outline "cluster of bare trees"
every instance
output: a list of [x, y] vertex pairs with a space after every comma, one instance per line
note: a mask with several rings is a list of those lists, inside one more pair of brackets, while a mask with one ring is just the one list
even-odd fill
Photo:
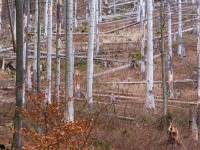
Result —
[[[73, 122], [74, 118], [73, 83], [74, 83], [74, 56], [73, 33], [73, 27], [78, 28], [77, 13], [77, 1], [69, 0], [67, 1], [57, 0], [57, 22], [56, 26], [57, 30], [56, 39], [56, 63], [55, 86], [55, 93], [56, 101], [59, 102], [60, 98], [60, 77], [61, 73], [60, 68], [61, 30], [61, 26], [62, 20], [61, 9], [64, 3], [66, 3], [65, 12], [65, 43], [65, 99], [68, 103], [65, 110], [65, 118]], [[15, 110], [14, 124], [14, 128], [20, 132], [22, 125], [22, 119], [20, 115], [20, 109], [23, 105], [25, 102], [25, 85], [27, 84], [31, 88], [29, 73], [30, 69], [28, 62], [28, 28], [30, 5], [30, 1], [17, 0], [15, 1], [16, 7], [16, 87], [16, 107], [20, 108]], [[154, 80], [154, 55], [153, 42], [154, 38], [153, 33], [153, 0], [142, 0], [138, 1], [137, 14], [137, 20], [140, 24], [141, 53], [142, 57], [141, 64], [141, 75], [144, 80], [146, 77], [146, 106], [151, 109], [155, 109], [153, 84]], [[89, 21], [88, 29], [89, 28], [88, 48], [87, 55], [87, 90], [86, 98], [89, 104], [89, 108], [93, 109], [93, 76], [93, 69], [94, 49], [96, 49], [96, 54], [99, 54], [99, 34], [98, 25], [102, 20], [102, 0], [87, 0], [86, 17]], [[174, 96], [173, 87], [172, 50], [172, 32], [171, 25], [172, 27], [171, 14], [171, 2], [167, 1], [166, 6], [167, 4], [168, 36], [168, 50], [164, 52], [164, 14], [163, 10], [164, 4], [161, 0], [160, 18], [161, 38], [163, 73], [163, 85], [164, 115], [166, 115], [166, 94], [164, 56], [166, 55], [168, 74], [168, 82], [170, 95], [171, 99]], [[53, 0], [45, 0], [44, 11], [44, 36], [47, 40], [46, 85], [46, 102], [51, 104], [52, 100], [52, 31]], [[41, 92], [40, 70], [41, 22], [41, 0], [35, 0], [35, 14], [34, 37], [34, 48], [33, 71], [33, 86], [32, 86], [34, 93]], [[185, 56], [185, 49], [182, 34], [182, 1], [178, 0], [178, 7], [178, 53], [183, 60]], [[198, 37], [197, 35], [198, 42], [197, 46], [198, 64], [200, 67], [200, 38], [199, 34], [200, 26], [200, 9], [199, 0], [197, 0], [197, 25]], [[19, 133], [15, 132], [13, 136], [13, 143], [12, 147], [18, 149], [22, 149], [21, 138]], [[113, 15], [117, 15], [117, 5], [115, 0], [112, 0]], [[114, 69], [114, 71], [132, 66], [129, 63], [128, 65]], [[198, 100], [200, 100], [200, 84], [198, 85]], [[198, 68], [198, 83], [200, 83], [200, 69]], [[0, 15], [2, 8], [2, 0], [0, 0]], [[0, 18], [0, 37], [1, 35], [1, 16]], [[104, 4], [108, 4], [108, 0], [104, 0]], [[15, 37], [13, 34], [13, 44], [15, 41]], [[145, 45], [147, 46], [146, 55], [145, 54]], [[146, 26], [147, 24], [147, 38], [146, 35]], [[28, 80], [28, 84], [24, 82]], [[13, 48], [15, 47], [14, 43]]]

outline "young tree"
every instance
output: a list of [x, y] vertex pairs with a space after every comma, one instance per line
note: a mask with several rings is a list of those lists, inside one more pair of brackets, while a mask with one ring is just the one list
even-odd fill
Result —
[[96, 4], [95, 8], [96, 6], [95, 17], [96, 27], [95, 25], [96, 29], [95, 27], [96, 30], [95, 35], [95, 39], [96, 53], [97, 55], [99, 52], [99, 5], [98, 0], [96, 0]]
[[[197, 4], [196, 2], [197, 6], [197, 58], [198, 74], [198, 94], [197, 92], [198, 98], [197, 96], [199, 102], [200, 100], [200, 0], [197, 0]], [[197, 120], [197, 124], [200, 125], [200, 105], [198, 104]]]
[[37, 44], [38, 40], [37, 42], [38, 32], [37, 34], [38, 28], [37, 30], [38, 26], [38, 0], [36, 0], [35, 11], [35, 22], [34, 37], [34, 44], [35, 42], [34, 47], [34, 52], [33, 67], [33, 89], [34, 93], [36, 92], [37, 80]]
[[141, 54], [143, 62], [142, 60], [141, 64], [141, 75], [143, 79], [146, 77], [145, 66], [145, 25], [146, 27], [145, 18], [145, 2], [144, 0], [140, 0], [140, 8], [141, 6], [140, 11], [141, 9], [140, 14], [140, 19], [141, 17], [140, 25], [140, 29], [141, 45]]
[[146, 97], [146, 107], [149, 108], [155, 109], [154, 95], [153, 86], [153, 68], [154, 64], [153, 59], [153, 7], [152, 0], [147, 0], [147, 80]]
[[102, 22], [102, 0], [99, 0], [99, 22]]
[[59, 102], [60, 84], [60, 56], [61, 40], [61, 19], [60, 14], [61, 16], [60, 12], [62, 3], [62, 0], [57, 0], [57, 35], [56, 44], [57, 42], [56, 47], [56, 67], [55, 82], [55, 93], [56, 101]]
[[170, 98], [173, 98], [174, 97], [173, 84], [173, 75], [172, 60], [172, 38], [171, 23], [171, 9], [170, 2], [172, 1], [168, 0], [167, 4], [168, 12], [168, 47], [167, 56], [167, 60], [168, 76], [168, 81], [170, 96]]
[[41, 20], [41, 0], [38, 0], [38, 19], [37, 30], [38, 34], [37, 39], [37, 93], [41, 92], [40, 91], [41, 86], [40, 77], [40, 45], [41, 41], [40, 43], [41, 39], [40, 41], [41, 37], [41, 24], [40, 26]]
[[116, 14], [116, 0], [113, 0], [113, 12], [115, 16]]
[[48, 9], [48, 0], [45, 0], [44, 13], [44, 30], [45, 30], [44, 34], [46, 37], [47, 33], [48, 19], [48, 11], [47, 13]]
[[178, 43], [179, 41], [178, 49], [178, 53], [181, 57], [182, 49], [182, 43], [181, 45], [182, 41], [182, 7], [181, 0], [178, 0], [178, 23], [179, 21], [178, 26], [178, 41], [179, 39]]
[[162, 88], [163, 92], [162, 90], [163, 96], [163, 109], [165, 121], [166, 121], [167, 109], [166, 91], [166, 87], [165, 74], [165, 66], [164, 51], [164, 11], [163, 13], [164, 9], [164, 5], [163, 2], [164, 4], [163, 0], [161, 0], [160, 13], [160, 21], [161, 37], [161, 51], [162, 67]]
[[90, 10], [89, 12], [90, 8], [89, 0], [85, 0], [86, 6], [86, 20], [88, 20], [89, 16], [89, 15]]
[[47, 83], [46, 90], [46, 97], [48, 102], [50, 103], [52, 102], [51, 99], [51, 71], [52, 59], [52, 55], [51, 57], [52, 53], [52, 11], [53, 7], [52, 9], [53, 5], [52, 5], [53, 0], [49, 0], [48, 3], [48, 10], [47, 8], [48, 12], [47, 10], [48, 17], [48, 21], [47, 36], [47, 80], [46, 85]]
[[92, 109], [93, 107], [93, 102], [92, 91], [93, 75], [93, 59], [94, 43], [94, 37], [95, 21], [95, 0], [90, 0], [90, 10], [89, 27], [89, 34], [88, 45], [88, 49], [87, 66], [87, 98], [89, 101], [89, 108]]
[[74, 25], [76, 29], [78, 25], [77, 22], [77, 0], [75, 0], [74, 6], [75, 4], [74, 9], [75, 9], [74, 12], [74, 14], [75, 12], [74, 17], [75, 22]]
[[65, 113], [65, 118], [70, 121], [74, 122], [74, 109], [73, 92], [73, 81], [74, 61], [73, 43], [73, 0], [70, 0], [66, 2], [66, 35], [65, 39], [66, 53], [66, 61], [65, 78], [65, 98], [68, 102], [66, 106]]
[[12, 148], [22, 150], [22, 142], [20, 133], [22, 126], [21, 109], [23, 105], [24, 102], [23, 97], [24, 75], [24, 71], [23, 66], [24, 62], [23, 55], [23, 0], [16, 0], [16, 25], [18, 30], [16, 32], [16, 38], [17, 36], [16, 43], [17, 47], [16, 62], [16, 107], [14, 117], [14, 129], [18, 132], [14, 132], [13, 135], [13, 137]]

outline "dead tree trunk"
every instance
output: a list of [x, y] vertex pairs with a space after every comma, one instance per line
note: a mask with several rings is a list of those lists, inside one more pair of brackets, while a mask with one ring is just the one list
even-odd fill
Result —
[[192, 139], [196, 140], [197, 142], [198, 138], [198, 129], [195, 117], [194, 113], [192, 109], [190, 109], [189, 114], [189, 122], [190, 132]]

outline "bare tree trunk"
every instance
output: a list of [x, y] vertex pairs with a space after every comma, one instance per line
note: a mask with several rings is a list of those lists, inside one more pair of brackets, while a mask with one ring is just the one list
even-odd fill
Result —
[[197, 36], [198, 34], [197, 39], [197, 59], [198, 73], [198, 101], [200, 101], [200, 0], [197, 0], [197, 34], [198, 32]]
[[59, 100], [60, 94], [59, 96], [60, 90], [60, 58], [59, 54], [60, 56], [61, 40], [61, 19], [60, 14], [61, 16], [60, 12], [62, 3], [62, 0], [57, 0], [57, 43], [56, 47], [57, 45], [56, 50], [56, 67], [55, 82], [55, 93], [56, 101], [59, 102]]
[[24, 101], [23, 96], [24, 77], [24, 73], [23, 64], [25, 63], [23, 59], [23, 0], [17, 0], [16, 3], [16, 19], [17, 23], [16, 23], [18, 31], [17, 29], [16, 34], [17, 37], [16, 42], [17, 46], [16, 63], [16, 107], [14, 117], [14, 129], [18, 132], [14, 132], [13, 134], [12, 149], [17, 149], [22, 150], [22, 139], [20, 133], [22, 126], [21, 109], [23, 105]]
[[90, 5], [91, 7], [90, 12], [89, 29], [88, 51], [87, 68], [87, 98], [89, 101], [89, 108], [92, 109], [93, 107], [93, 102], [92, 91], [93, 75], [93, 59], [94, 43], [94, 37], [95, 21], [95, 0], [90, 0]]
[[74, 122], [74, 109], [73, 92], [73, 79], [74, 63], [73, 65], [74, 60], [73, 43], [73, 0], [70, 0], [66, 2], [66, 37], [65, 41], [66, 45], [66, 60], [65, 81], [66, 86], [65, 89], [65, 97], [66, 101], [68, 101], [65, 112], [65, 118], [69, 120], [70, 121]]
[[116, 14], [116, 0], [113, 0], [113, 12], [115, 16]]
[[193, 111], [190, 109], [189, 120], [189, 124], [191, 136], [195, 141], [198, 141], [198, 128], [196, 122], [195, 116]]
[[78, 25], [77, 24], [77, 0], [75, 0], [74, 6], [75, 5], [74, 7], [75, 11], [74, 9], [75, 14], [74, 17], [75, 15], [74, 20], [75, 18], [75, 22], [74, 25], [75, 23], [75, 27], [76, 29]]
[[41, 47], [40, 49], [41, 37], [41, 0], [38, 0], [38, 19], [37, 30], [38, 34], [37, 39], [37, 93], [41, 92], [40, 91], [41, 86], [40, 77], [40, 51]]
[[27, 68], [27, 80], [26, 78], [27, 82], [27, 86], [29, 91], [33, 90], [32, 89], [31, 75], [31, 64], [29, 64]]
[[105, 0], [104, 3], [107, 4], [108, 4], [108, 0]]
[[153, 86], [153, 68], [154, 64], [153, 59], [153, 9], [152, 0], [147, 0], [147, 28], [148, 26], [147, 33], [147, 81], [146, 98], [146, 107], [151, 109], [155, 109], [154, 95]]
[[47, 13], [48, 9], [48, 0], [45, 0], [44, 11], [44, 28], [45, 32], [44, 33], [45, 37], [47, 34], [47, 30], [48, 26], [47, 28], [48, 24], [48, 11]]
[[169, 2], [167, 3], [168, 13], [168, 45], [167, 60], [168, 76], [168, 82], [169, 86], [170, 98], [173, 98], [174, 97], [173, 84], [173, 75], [172, 60], [172, 38], [171, 23], [171, 7]]
[[[28, 32], [27, 27], [28, 29], [27, 19], [28, 9], [28, 5], [27, 1], [24, 1], [23, 8], [23, 49], [24, 47], [23, 52], [23, 61], [24, 59], [23, 63], [24, 75], [24, 79], [26, 79], [26, 74], [27, 76], [26, 69], [26, 58], [27, 54], [26, 56], [27, 49], [28, 47], [27, 48], [28, 36]], [[25, 101], [25, 83], [24, 81], [23, 92], [23, 98]]]
[[51, 99], [51, 71], [52, 59], [52, 55], [51, 57], [52, 53], [52, 6], [53, 8], [52, 3], [53, 0], [49, 0], [48, 3], [48, 7], [47, 11], [48, 17], [48, 21], [47, 36], [47, 80], [46, 85], [47, 83], [46, 90], [46, 97], [48, 102], [50, 103], [52, 102]]
[[15, 7], [16, 9], [15, 4], [15, 0], [11, 0], [11, 9], [12, 11], [11, 12], [12, 16], [11, 14], [12, 18], [11, 16], [12, 20], [12, 24], [13, 30], [14, 39], [16, 39], [16, 11]]
[[2, 0], [0, 0], [0, 36], [1, 38], [2, 28], [1, 30], [2, 23], [2, 19], [1, 21], [2, 15]]
[[99, 22], [102, 22], [102, 0], [99, 0]]
[[161, 37], [161, 51], [162, 67], [162, 88], [163, 92], [162, 90], [163, 96], [163, 114], [165, 119], [165, 123], [166, 123], [167, 107], [166, 92], [166, 88], [165, 73], [165, 62], [164, 57], [165, 59], [164, 54], [165, 56], [164, 51], [164, 15], [163, 10], [164, 12], [164, 6], [163, 2], [164, 4], [163, 0], [161, 0], [160, 16], [160, 21]]
[[95, 27], [96, 30], [95, 35], [95, 39], [96, 53], [97, 55], [99, 52], [99, 5], [98, 0], [96, 0], [96, 7], [95, 5], [96, 8], [95, 15], [96, 29]]
[[144, 0], [140, 0], [141, 8], [141, 14], [139, 15], [141, 15], [140, 19], [141, 17], [140, 28], [141, 44], [141, 54], [143, 62], [142, 60], [141, 65], [141, 75], [143, 79], [146, 77], [145, 66], [145, 58], [146, 60], [145, 55], [145, 28], [146, 24], [144, 20], [145, 20], [145, 2]]
[[[15, 44], [16, 46], [15, 42], [15, 38], [16, 40], [15, 35], [13, 29], [12, 21], [11, 16], [10, 9], [9, 0], [5, 1], [7, 2], [8, 14], [10, 24], [10, 28], [12, 35], [13, 51], [16, 52], [16, 47]], [[16, 21], [15, 20], [15, 22], [16, 22]], [[15, 29], [15, 31], [16, 31], [16, 30]]]
[[139, 0], [138, 0], [137, 7], [137, 22], [140, 22], [141, 20], [141, 2], [143, 1]]
[[37, 30], [38, 26], [38, 0], [36, 0], [35, 9], [35, 22], [34, 37], [34, 44], [35, 42], [34, 47], [34, 52], [33, 67], [33, 90], [34, 94], [36, 92], [37, 80], [37, 44], [38, 40], [37, 42], [38, 32], [37, 34], [38, 28]]
[[181, 57], [182, 49], [182, 43], [181, 45], [182, 41], [182, 7], [181, 0], [178, 0], [178, 22], [179, 20], [178, 29], [178, 41], [179, 39], [178, 43], [179, 41], [178, 49], [178, 53]]
[[[26, 1], [27, 5], [27, 36], [26, 49], [26, 71], [27, 73], [28, 65], [28, 37], [29, 29], [30, 15], [30, 0], [28, 0]], [[27, 77], [27, 76], [26, 75], [26, 77]], [[27, 78], [26, 79], [27, 81]]]
[[89, 0], [85, 0], [86, 6], [86, 19], [87, 21], [89, 17], [89, 13], [90, 7]]
[[5, 59], [2, 59], [2, 71], [5, 71]]

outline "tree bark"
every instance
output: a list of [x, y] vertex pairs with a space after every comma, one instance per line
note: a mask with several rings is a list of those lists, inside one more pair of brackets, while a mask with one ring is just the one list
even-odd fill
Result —
[[141, 44], [141, 54], [142, 58], [141, 67], [141, 75], [143, 79], [146, 77], [145, 66], [145, 25], [146, 27], [145, 18], [145, 1], [141, 0], [140, 0], [141, 10], [141, 14], [139, 15], [141, 15], [140, 19], [141, 17], [140, 28]]
[[116, 15], [116, 0], [113, 0], [113, 14]]
[[14, 117], [14, 129], [18, 132], [14, 132], [13, 135], [13, 137], [12, 148], [22, 150], [22, 139], [20, 133], [22, 126], [21, 109], [23, 105], [24, 101], [23, 97], [24, 75], [24, 71], [23, 66], [24, 62], [23, 57], [23, 0], [16, 0], [16, 25], [18, 30], [16, 31], [16, 35], [17, 39], [16, 40], [17, 47], [16, 70], [16, 107]]
[[99, 0], [99, 22], [102, 22], [102, 0]]
[[1, 30], [2, 22], [2, 18], [1, 20], [2, 16], [2, 0], [0, 0], [0, 36], [1, 38], [2, 28]]
[[89, 108], [92, 109], [93, 107], [92, 89], [93, 77], [93, 59], [94, 43], [94, 37], [95, 21], [95, 0], [90, 0], [90, 11], [89, 28], [89, 32], [88, 47], [88, 51], [87, 68], [87, 98], [89, 101]]
[[189, 114], [190, 112], [189, 117], [189, 124], [191, 136], [193, 140], [198, 141], [198, 129], [195, 117], [193, 110], [190, 109]]
[[164, 51], [164, 12], [163, 14], [164, 9], [164, 5], [163, 2], [164, 4], [163, 0], [161, 0], [160, 15], [160, 21], [161, 37], [161, 52], [162, 68], [162, 85], [163, 101], [163, 112], [165, 124], [166, 124], [167, 107], [166, 92], [166, 88], [165, 73], [165, 61], [164, 57], [165, 59], [164, 54], [165, 56]]
[[179, 56], [181, 56], [182, 50], [182, 43], [181, 45], [182, 41], [182, 6], [181, 2], [183, 1], [179, 0], [178, 1], [178, 22], [179, 20], [178, 29], [178, 38], [179, 42], [178, 40], [179, 43], [178, 48], [178, 52]]
[[34, 47], [34, 52], [33, 67], [33, 90], [34, 94], [36, 92], [37, 82], [37, 48], [38, 36], [38, 32], [37, 34], [38, 28], [37, 30], [38, 26], [38, 0], [36, 0], [35, 7], [35, 22], [34, 37], [34, 44], [35, 42]]
[[151, 109], [155, 109], [154, 95], [153, 86], [153, 68], [154, 64], [153, 57], [153, 9], [152, 0], [147, 0], [147, 81], [146, 98], [146, 107]]
[[96, 53], [97, 55], [99, 52], [99, 5], [98, 0], [96, 0], [96, 7], [95, 5], [96, 8], [95, 15], [96, 29], [95, 27], [96, 30], [95, 35], [95, 39]]
[[37, 34], [38, 34], [37, 39], [37, 93], [39, 93], [41, 89], [40, 73], [40, 53], [41, 47], [40, 49], [41, 37], [41, 0], [38, 0], [38, 15]]
[[65, 118], [70, 121], [74, 122], [74, 109], [73, 92], [73, 79], [74, 63], [73, 65], [74, 60], [73, 43], [73, 0], [70, 0], [66, 2], [66, 37], [65, 41], [66, 51], [66, 62], [65, 79], [65, 98], [68, 103], [67, 103], [65, 111]]
[[74, 12], [75, 13], [74, 15], [75, 17], [74, 16], [75, 22], [74, 24], [76, 29], [78, 27], [77, 18], [77, 0], [75, 0], [74, 5], [75, 5], [74, 8], [75, 9]]
[[[9, 0], [5, 1], [7, 2], [8, 11], [8, 15], [10, 24], [10, 28], [12, 36], [13, 50], [15, 52], [16, 52], [16, 48], [15, 39], [16, 39], [15, 36], [14, 31], [16, 31], [15, 29], [13, 32], [13, 27], [12, 22], [10, 10]], [[15, 22], [16, 22], [16, 21], [15, 20]]]
[[199, 102], [200, 100], [200, 0], [197, 0], [197, 34], [198, 32], [197, 37], [197, 59], [198, 73], [198, 98], [197, 96]]
[[48, 9], [48, 0], [45, 0], [44, 11], [44, 31], [45, 29], [44, 33], [45, 37], [47, 34], [47, 30], [48, 26], [47, 28], [48, 24], [48, 11], [47, 13]]
[[56, 101], [59, 102], [59, 100], [60, 94], [59, 96], [60, 90], [60, 56], [61, 40], [61, 19], [60, 14], [61, 16], [60, 12], [61, 10], [62, 0], [57, 0], [57, 37], [56, 42], [57, 40], [56, 51], [56, 67], [55, 82], [55, 93]]
[[51, 59], [52, 55], [51, 57], [52, 53], [52, 12], [53, 6], [52, 4], [53, 0], [49, 0], [48, 3], [48, 10], [47, 8], [48, 12], [47, 10], [48, 17], [48, 21], [47, 36], [47, 80], [46, 85], [47, 83], [46, 90], [46, 96], [48, 103], [51, 103], [52, 102], [51, 97], [51, 73], [52, 57]]
[[167, 3], [168, 13], [168, 46], [167, 61], [168, 77], [168, 81], [170, 96], [170, 98], [173, 98], [174, 97], [173, 82], [173, 74], [172, 59], [172, 38], [171, 23], [171, 9], [170, 2]]

